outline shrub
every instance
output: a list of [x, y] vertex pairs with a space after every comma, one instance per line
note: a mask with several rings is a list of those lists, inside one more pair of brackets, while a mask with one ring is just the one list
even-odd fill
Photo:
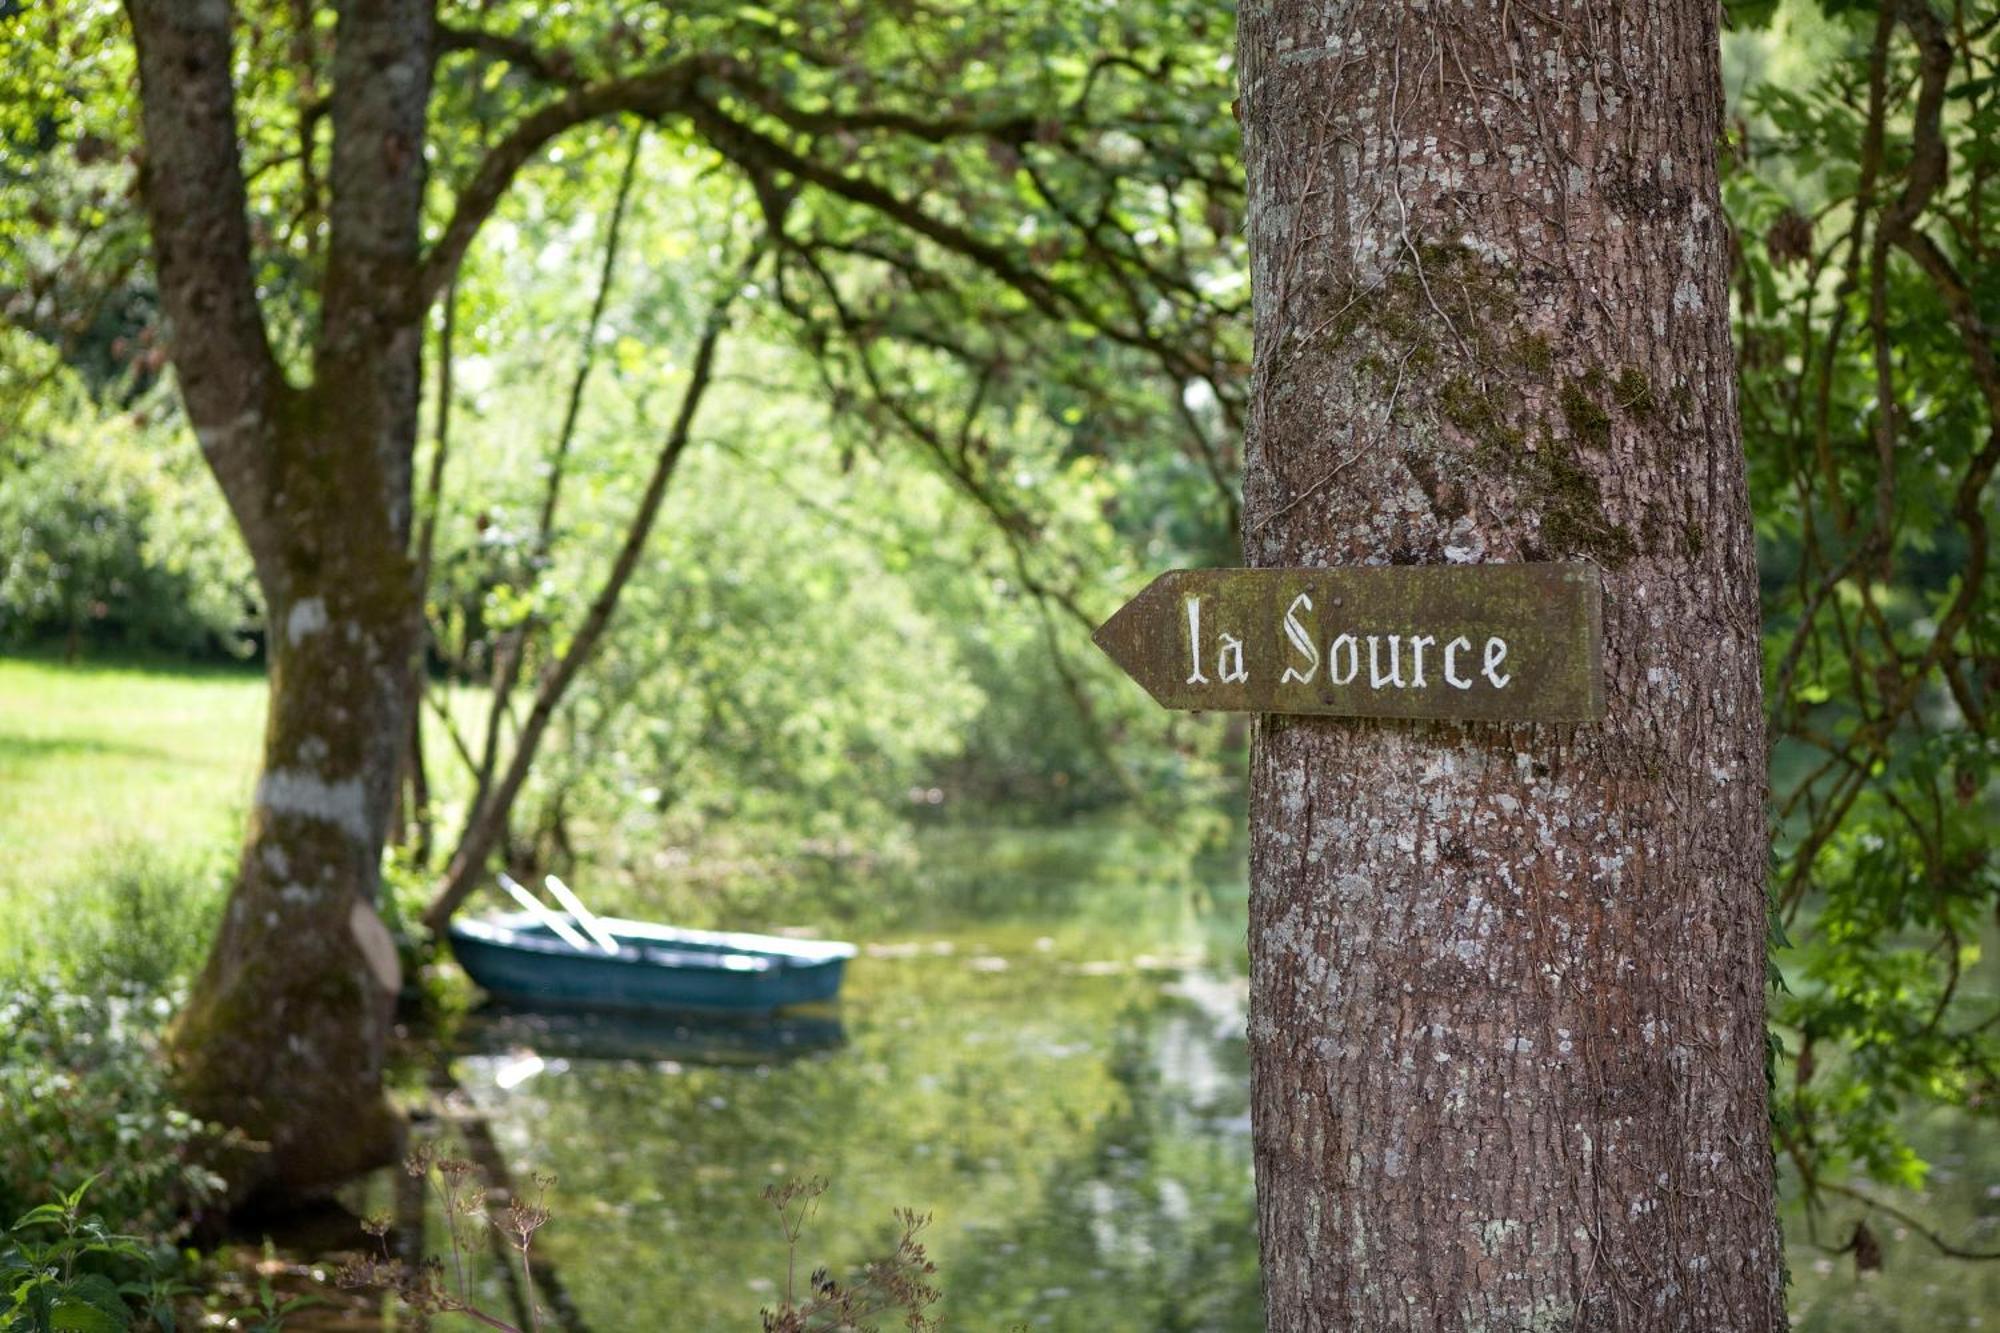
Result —
[[221, 847], [187, 854], [144, 842], [125, 840], [95, 852], [77, 875], [53, 891], [41, 915], [39, 951], [62, 986], [78, 992], [163, 995], [186, 984], [204, 959], [224, 898], [232, 861]]
[[154, 1241], [180, 1240], [199, 1211], [223, 1199], [226, 1184], [206, 1163], [237, 1143], [232, 1136], [189, 1115], [173, 1096], [158, 1039], [172, 1006], [168, 997], [135, 991], [124, 995], [78, 994], [45, 982], [30, 982], [0, 1005], [0, 1216], [12, 1219], [53, 1197], [68, 1197], [95, 1177], [92, 1202], [114, 1227]]
[[0, 1233], [0, 1329], [8, 1333], [40, 1333], [44, 1330], [83, 1330], [113, 1333], [135, 1327], [175, 1328], [172, 1300], [186, 1289], [174, 1278], [180, 1263], [171, 1248], [149, 1247], [138, 1237], [116, 1233], [100, 1217], [82, 1213], [82, 1199], [90, 1180], [52, 1201], [36, 1206]]
[[[254, 593], [246, 557], [195, 451], [175, 435], [166, 402], [142, 402], [129, 413], [98, 404], [67, 378], [55, 377], [46, 391], [35, 397], [0, 448], [0, 641], [15, 645], [52, 640], [66, 643], [72, 654], [85, 640], [180, 653], [223, 655], [242, 651], [242, 632], [254, 618]], [[0, 332], [0, 357], [40, 351]]]
[[91, 1205], [116, 1229], [155, 1242], [179, 1241], [202, 1209], [221, 1200], [225, 1185], [209, 1164], [239, 1144], [235, 1139], [187, 1114], [172, 1091], [159, 1045], [180, 990], [200, 963], [222, 901], [225, 872], [220, 852], [183, 854], [132, 841], [101, 850], [76, 876], [36, 900], [15, 903], [0, 998], [0, 1225], [92, 1181]]

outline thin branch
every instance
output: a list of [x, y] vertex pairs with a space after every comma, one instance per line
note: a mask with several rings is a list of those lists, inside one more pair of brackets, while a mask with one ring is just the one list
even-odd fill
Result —
[[[539, 569], [549, 554], [561, 489], [587, 385], [595, 363], [598, 335], [614, 278], [622, 231], [645, 135], [643, 131], [634, 132], [619, 181], [607, 229], [597, 286], [581, 338], [578, 366], [573, 377], [561, 424], [550, 455], [549, 469], [530, 555], [529, 575]], [[481, 815], [496, 766], [503, 721], [507, 716], [538, 618], [531, 612], [521, 623], [506, 630], [496, 648], [494, 681], [473, 798], [468, 807], [462, 842]]]
[[451, 216], [424, 261], [416, 296], [425, 306], [435, 299], [449, 273], [522, 168], [556, 137], [578, 125], [624, 112], [658, 120], [689, 107], [697, 79], [718, 65], [714, 58], [693, 57], [630, 77], [577, 89], [523, 117], [492, 146], [457, 195]]
[[521, 37], [475, 28], [439, 23], [435, 51], [437, 56], [455, 53], [475, 53], [513, 65], [539, 80], [557, 86], [576, 88], [584, 86], [573, 57], [567, 52], [545, 53]]
[[[690, 440], [693, 422], [713, 377], [717, 351], [733, 301], [743, 286], [742, 278], [733, 274], [725, 291], [715, 301], [703, 331], [678, 413], [657, 457], [653, 471], [612, 566], [565, 652], [542, 678], [503, 778], [489, 794], [452, 858], [443, 885], [423, 917], [432, 931], [441, 933], [455, 911], [476, 886], [506, 815], [525, 781], [541, 739], [571, 683], [595, 651], [642, 556], [672, 478]], [[746, 273], [761, 255], [758, 251], [745, 265]]]
[[1987, 1251], [1975, 1250], [1955, 1245], [1947, 1241], [1935, 1230], [1906, 1211], [1862, 1191], [1839, 1183], [1821, 1180], [1817, 1182], [1815, 1188], [1851, 1199], [1871, 1210], [1880, 1212], [1896, 1220], [1920, 1236], [1945, 1255], [1955, 1258], [1974, 1260], [2000, 1260], [2000, 1250]]
[[546, 488], [538, 518], [537, 552], [545, 554], [550, 544], [562, 483], [587, 383], [595, 363], [598, 338], [613, 282], [621, 244], [621, 235], [645, 138], [644, 129], [633, 133], [614, 198], [594, 297], [586, 322], [579, 362], [571, 386], [556, 444], [551, 457]]

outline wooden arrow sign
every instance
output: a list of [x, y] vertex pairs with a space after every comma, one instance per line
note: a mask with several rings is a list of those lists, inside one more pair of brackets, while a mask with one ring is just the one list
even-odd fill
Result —
[[1093, 641], [1164, 706], [1173, 709], [1501, 721], [1591, 721], [1604, 715], [1600, 576], [1595, 566], [1579, 563], [1182, 570], [1160, 575], [1097, 630]]

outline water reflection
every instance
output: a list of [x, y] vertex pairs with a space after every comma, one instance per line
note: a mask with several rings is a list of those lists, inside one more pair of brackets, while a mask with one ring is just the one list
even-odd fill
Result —
[[779, 1014], [748, 1017], [637, 1014], [583, 1011], [530, 1011], [495, 1004], [481, 1007], [465, 1019], [454, 1034], [453, 1053], [476, 1067], [479, 1061], [515, 1061], [527, 1053], [543, 1058], [734, 1065], [751, 1065], [791, 1059], [844, 1045], [847, 1037], [837, 1007], [806, 1008]]
[[539, 1239], [589, 1328], [632, 1328], [635, 1311], [674, 1311], [673, 1328], [750, 1327], [785, 1273], [785, 1248], [759, 1196], [764, 1186], [794, 1175], [826, 1175], [833, 1183], [801, 1252], [802, 1264], [854, 1265], [891, 1243], [896, 1205], [932, 1212], [931, 1246], [957, 1327], [1250, 1329], [1259, 1328], [1241, 980], [1184, 956], [1093, 967], [1094, 958], [1031, 942], [984, 939], [857, 961], [839, 1014], [788, 1016], [781, 1024], [720, 1029], [577, 1015], [481, 1014], [468, 1028], [454, 1071], [518, 1177], [539, 1169], [560, 1176], [555, 1222]]
[[[483, 1012], [465, 1029], [452, 1064], [458, 1083], [517, 1180], [536, 1170], [557, 1173], [556, 1220], [536, 1241], [559, 1271], [580, 1325], [596, 1330], [752, 1328], [786, 1275], [786, 1249], [759, 1192], [791, 1176], [823, 1175], [833, 1182], [803, 1243], [799, 1267], [851, 1267], [894, 1243], [893, 1207], [928, 1210], [950, 1325], [968, 1330], [1260, 1330], [1240, 937], [1225, 923], [1174, 951], [1127, 957], [1089, 937], [1058, 940], [994, 931], [877, 949], [854, 962], [840, 1010], [723, 1028], [592, 1016]], [[1794, 1324], [1825, 1333], [2000, 1326], [2000, 1267], [1940, 1259], [1890, 1225], [1881, 1227], [1889, 1270], [1867, 1277], [1806, 1243], [1795, 1204], [1791, 1213]], [[1963, 1119], [1919, 1128], [1940, 1165], [1933, 1198], [1914, 1205], [1960, 1236], [1995, 1247], [1992, 1147]], [[1846, 1222], [1830, 1215], [1821, 1235], [1838, 1245]]]

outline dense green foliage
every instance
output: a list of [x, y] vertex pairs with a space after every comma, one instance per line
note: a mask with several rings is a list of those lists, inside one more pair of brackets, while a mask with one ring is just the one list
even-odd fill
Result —
[[[433, 150], [437, 222], [472, 189], [493, 123], [692, 49], [718, 61], [712, 103], [639, 139], [635, 119], [579, 124], [508, 190], [457, 274], [432, 362], [453, 372], [425, 433], [443, 485], [423, 503], [437, 523], [432, 586], [436, 679], [482, 686], [535, 677], [563, 653], [635, 504], [637, 486], [685, 381], [691, 344], [714, 294], [750, 274], [706, 424], [611, 638], [572, 695], [511, 823], [515, 861], [645, 868], [664, 856], [775, 883], [907, 858], [907, 814], [1011, 804], [1031, 816], [1106, 808], [1142, 792], [1162, 823], [1217, 794], [1212, 726], [1160, 717], [1120, 691], [1079, 634], [1157, 565], [1217, 559], [1231, 544], [1230, 421], [1246, 347], [1226, 28], [1186, 4], [1087, 13], [1055, 4], [995, 26], [977, 7], [916, 29], [861, 6], [826, 4], [779, 15], [727, 6], [629, 14], [616, 7], [447, 7]], [[22, 243], [0, 256], [0, 292], [16, 325], [54, 343], [100, 392], [103, 419], [160, 364], [145, 269], [131, 266], [131, 219], [104, 206], [131, 174], [130, 63], [109, 8], [78, 5], [16, 16], [7, 29]], [[312, 96], [325, 80], [326, 32], [297, 33], [290, 9], [246, 3], [240, 95], [266, 312], [282, 355], [302, 371], [323, 252], [323, 183], [285, 128], [324, 136]], [[485, 721], [464, 717], [412, 813], [448, 841], [522, 705], [503, 689]], [[43, 560], [67, 573], [66, 601], [127, 638], [158, 641], [80, 560]], [[146, 600], [213, 631], [242, 600], [227, 578]], [[628, 150], [640, 179], [618, 256], [606, 221]], [[5, 617], [21, 636], [67, 632], [22, 594]], [[159, 504], [120, 517], [121, 549], [144, 549]], [[117, 331], [60, 317], [89, 298], [95, 277]], [[175, 496], [172, 508], [216, 524], [219, 503]], [[1226, 823], [1200, 813], [1177, 824], [1194, 844]], [[55, 483], [23, 477], [22, 488], [54, 509]], [[231, 540], [175, 543], [235, 561]]]
[[[514, 857], [562, 868], [578, 857], [646, 878], [685, 864], [756, 916], [744, 892], [810, 878], [821, 891], [843, 881], [857, 900], [877, 896], [881, 870], [906, 866], [911, 817], [1040, 817], [1124, 805], [1141, 789], [1157, 814], [1200, 808], [1218, 788], [1212, 726], [1163, 716], [1121, 690], [1077, 630], [1088, 613], [1066, 608], [1045, 582], [1053, 565], [1093, 607], [1106, 611], [1156, 563], [1193, 558], [1174, 539], [1118, 522], [1122, 494], [1150, 465], [1077, 449], [1082, 420], [1021, 405], [993, 419], [987, 441], [1013, 485], [1036, 496], [1033, 551], [1016, 551], [962, 482], [828, 410], [811, 365], [787, 345], [744, 335], [623, 603], [613, 631], [563, 712], [515, 818]], [[489, 268], [481, 251], [461, 279], [454, 345], [450, 470], [438, 513], [433, 601], [438, 675], [484, 686], [517, 633], [532, 666], [559, 652], [631, 508], [631, 480], [661, 433], [661, 401], [684, 360], [689, 293], [636, 274], [615, 287], [596, 331], [596, 386], [568, 438], [565, 401], [547, 392], [549, 352], [537, 330], [582, 327], [591, 292], [577, 290], [572, 268], [529, 266], [509, 247]], [[636, 201], [623, 229], [628, 265], [649, 275], [689, 250], [715, 200], [663, 147], [641, 161], [687, 187], [666, 201]], [[524, 235], [568, 234], [533, 184], [516, 191]], [[537, 524], [555, 442], [563, 442], [563, 505], [546, 535]], [[433, 776], [439, 814], [459, 811], [466, 771], [454, 759]], [[482, 750], [482, 723], [467, 724], [459, 739], [469, 756]], [[1224, 824], [1199, 814], [1185, 823], [1196, 842]], [[513, 236], [511, 210], [491, 234]]]
[[95, 1179], [93, 1205], [122, 1228], [169, 1240], [181, 1236], [196, 1210], [223, 1197], [224, 1183], [205, 1156], [221, 1136], [179, 1109], [158, 1056], [158, 1033], [171, 1009], [168, 998], [136, 992], [124, 995], [80, 994], [33, 983], [14, 985], [0, 1012], [0, 1204], [0, 1213], [13, 1217], [56, 1194], [66, 1194]]
[[0, 1216], [11, 1218], [90, 1183], [92, 1205], [118, 1228], [155, 1242], [179, 1239], [200, 1209], [221, 1199], [225, 1184], [215, 1171], [227, 1137], [182, 1111], [159, 1054], [160, 1038], [178, 993], [200, 962], [221, 899], [222, 867], [140, 844], [108, 849], [51, 896], [61, 909], [12, 921], [0, 963]]
[[1989, 551], [1995, 464], [2000, 461], [2000, 382], [1992, 331], [2000, 325], [2000, 81], [1999, 8], [1969, 2], [1939, 18], [1927, 6], [1902, 6], [1828, 22], [1794, 11], [1788, 42], [1766, 53], [1782, 65], [1744, 97], [1726, 194], [1742, 247], [1736, 308], [1745, 432], [1762, 554], [1774, 786], [1774, 908], [1782, 980], [1773, 1009], [1786, 1051], [1774, 1114], [1779, 1141], [1810, 1187], [1854, 1161], [1879, 1180], [1916, 1185], [1924, 1170], [1896, 1127], [1901, 1111], [1934, 1100], [1989, 1114], [2000, 1104], [2000, 1015], [1983, 955], [2000, 895], [1994, 706], [2000, 690], [2000, 573]]
[[0, 1329], [8, 1333], [119, 1333], [134, 1326], [174, 1329], [172, 1300], [178, 1289], [174, 1256], [147, 1248], [139, 1238], [113, 1231], [96, 1215], [83, 1212], [84, 1197], [91, 1183], [87, 1182], [23, 1213], [0, 1233]]
[[82, 643], [201, 656], [229, 651], [254, 615], [246, 565], [198, 458], [183, 446], [172, 426], [158, 423], [162, 394], [155, 392], [127, 411], [89, 396], [81, 374], [60, 364], [53, 350], [16, 331], [0, 328], [0, 401], [16, 401], [19, 409], [0, 445], [0, 643], [16, 647], [46, 639], [65, 644], [72, 655]]
[[[890, 810], [906, 794], [1024, 794], [1058, 812], [1129, 799], [1136, 765], [1173, 780], [1143, 785], [1171, 808], [1211, 790], [1212, 763], [1168, 721], [1090, 687], [1108, 678], [1077, 636], [1147, 565], [1207, 558], [1227, 542], [1234, 501], [1216, 437], [1231, 413], [1244, 330], [1226, 61], [1177, 52], [1190, 12], [1175, 6], [1097, 15], [1057, 6], [1010, 14], [1004, 35], [975, 7], [912, 28], [861, 6], [803, 6], [780, 15], [731, 7], [559, 24], [506, 12], [485, 17], [479, 105], [535, 97], [535, 84], [606, 86], [669, 50], [716, 70], [686, 124], [585, 126], [507, 194], [458, 275], [435, 360], [453, 366], [449, 471], [440, 494], [437, 569], [453, 583], [435, 639], [450, 673], [496, 683], [495, 726], [515, 679], [535, 679], [561, 657], [624, 521], [716, 291], [737, 293], [722, 382], [704, 409], [703, 446], [731, 460], [719, 469], [694, 456], [677, 482], [645, 575], [620, 614], [618, 638], [591, 667], [595, 700], [575, 702], [563, 723], [573, 781], [543, 765], [514, 822], [516, 860], [567, 849], [577, 783], [643, 797], [601, 814], [642, 830], [655, 814], [784, 853], [897, 842]], [[438, 117], [442, 170], [478, 199], [454, 87]], [[548, 328], [580, 333], [558, 356], [568, 396], [550, 393]], [[756, 822], [767, 793], [789, 802], [775, 843]], [[470, 736], [475, 792], [487, 789], [488, 748]], [[645, 184], [625, 210], [616, 182], [634, 169]], [[642, 669], [652, 694], [637, 699], [616, 683]], [[508, 439], [471, 435], [501, 416]], [[689, 611], [709, 632], [672, 634]]]

